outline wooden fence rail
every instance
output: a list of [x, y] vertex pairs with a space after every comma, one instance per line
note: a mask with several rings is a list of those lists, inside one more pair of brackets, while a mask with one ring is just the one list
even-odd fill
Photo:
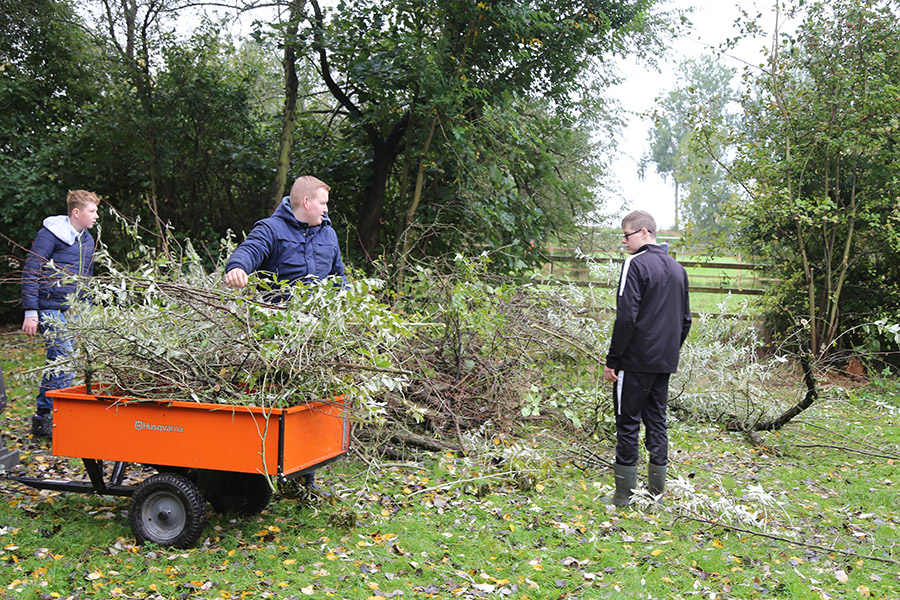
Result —
[[[746, 295], [764, 295], [766, 285], [777, 281], [776, 279], [757, 275], [755, 273], [765, 273], [769, 267], [762, 263], [740, 262], [714, 263], [709, 261], [685, 260], [679, 260], [680, 264], [686, 268], [695, 269], [726, 270], [739, 271], [736, 277], [716, 275], [689, 274], [690, 292], [721, 294]], [[572, 264], [582, 263], [584, 259], [571, 254], [545, 254], [549, 275], [553, 275], [555, 263]], [[612, 288], [615, 284], [578, 280], [565, 282], [561, 280], [547, 282], [560, 284], [567, 283], [583, 287], [592, 286], [604, 288]], [[727, 287], [723, 285], [719, 286], [701, 285], [695, 284], [696, 279], [713, 279], [725, 282], [729, 282]], [[624, 258], [609, 256], [604, 259], [617, 263], [623, 262]], [[755, 274], [749, 277], [743, 275], [741, 271], [749, 271]], [[585, 269], [576, 269], [579, 274], [586, 273]], [[745, 279], [749, 279], [749, 285], [741, 285]], [[735, 279], [739, 282], [736, 286], [731, 283]]]

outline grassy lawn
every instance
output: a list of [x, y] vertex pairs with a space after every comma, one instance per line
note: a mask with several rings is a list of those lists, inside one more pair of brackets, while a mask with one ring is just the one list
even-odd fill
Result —
[[[900, 551], [897, 546], [900, 517], [900, 402], [891, 382], [842, 388], [832, 384], [818, 403], [781, 432], [764, 434], [762, 447], [716, 425], [675, 422], [671, 426], [670, 490], [663, 507], [615, 510], [599, 500], [611, 491], [612, 475], [595, 457], [612, 457], [610, 440], [582, 443], [568, 431], [533, 427], [515, 433], [485, 431], [477, 438], [479, 455], [427, 454], [416, 462], [386, 463], [367, 458], [365, 448], [319, 472], [319, 479], [335, 497], [302, 502], [283, 490], [260, 516], [237, 520], [211, 513], [199, 546], [188, 551], [136, 545], [127, 521], [128, 499], [41, 491], [0, 480], [0, 598], [335, 598], [379, 600], [389, 598], [706, 598], [900, 598]], [[40, 360], [38, 345], [7, 332], [2, 357], [11, 404], [2, 429], [8, 443], [23, 452], [22, 472], [34, 476], [80, 475], [79, 461], [52, 457], [47, 443], [31, 440], [28, 430], [34, 382], [22, 374]]]

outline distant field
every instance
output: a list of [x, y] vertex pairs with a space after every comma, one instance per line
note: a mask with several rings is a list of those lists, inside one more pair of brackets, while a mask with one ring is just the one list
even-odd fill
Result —
[[745, 303], [750, 314], [755, 314], [759, 309], [759, 296], [732, 295], [715, 293], [693, 292], [690, 296], [691, 308], [693, 312], [702, 312], [718, 314], [721, 313], [733, 314], [738, 312]]
[[[765, 289], [771, 281], [762, 270], [747, 267], [759, 264], [759, 260], [740, 256], [720, 256], [712, 257], [684, 252], [675, 254], [676, 259], [685, 265], [692, 290], [691, 295], [691, 307], [694, 312], [725, 313], [736, 313], [746, 303], [748, 311], [752, 314], [758, 310], [761, 296], [757, 293]], [[543, 273], [557, 279], [585, 282], [592, 281], [587, 265], [570, 253], [558, 250], [553, 254], [554, 262], [543, 269]], [[624, 258], [624, 254], [610, 253], [603, 257], [594, 258], [600, 262]]]

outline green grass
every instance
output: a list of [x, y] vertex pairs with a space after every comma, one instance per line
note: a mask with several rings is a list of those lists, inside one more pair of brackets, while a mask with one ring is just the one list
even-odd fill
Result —
[[[608, 470], [584, 467], [579, 459], [587, 450], [563, 432], [553, 432], [563, 443], [550, 445], [539, 430], [486, 436], [490, 455], [466, 458], [449, 454], [429, 454], [416, 463], [377, 463], [356, 458], [340, 461], [319, 472], [320, 481], [336, 493], [339, 499], [306, 504], [282, 494], [257, 518], [232, 519], [211, 513], [199, 546], [188, 551], [135, 545], [127, 520], [128, 499], [37, 491], [4, 480], [0, 485], [0, 598], [406, 598], [705, 598], [900, 598], [898, 455], [900, 451], [900, 391], [892, 381], [878, 384], [850, 389], [830, 388], [818, 403], [781, 432], [763, 434], [765, 446], [754, 447], [743, 437], [710, 425], [672, 424], [670, 478], [694, 486], [693, 494], [672, 489], [662, 510], [615, 510], [599, 501], [613, 483]], [[7, 345], [2, 360], [12, 403], [3, 430], [23, 453], [25, 472], [38, 476], [77, 467], [77, 461], [51, 458], [46, 444], [34, 443], [27, 434], [34, 382], [20, 374], [40, 361], [36, 344]], [[727, 520], [710, 503], [725, 500], [766, 516], [764, 529]], [[778, 503], [765, 507], [746, 498], [752, 486], [761, 486]], [[530, 450], [512, 461], [493, 460], [523, 441]], [[609, 443], [593, 441], [587, 449], [611, 458]]]
[[714, 314], [724, 313], [729, 314], [744, 312], [744, 307], [746, 304], [746, 312], [752, 315], [758, 314], [759, 310], [759, 296], [753, 296], [700, 292], [691, 292], [690, 297], [691, 311], [697, 313], [703, 312]]

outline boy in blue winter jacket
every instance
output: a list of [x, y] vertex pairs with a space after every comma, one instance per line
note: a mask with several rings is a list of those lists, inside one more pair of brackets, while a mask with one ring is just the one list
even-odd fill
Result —
[[344, 280], [345, 274], [337, 237], [326, 212], [330, 187], [316, 177], [304, 176], [298, 178], [294, 183], [289, 197], [284, 198], [271, 216], [256, 223], [244, 242], [238, 246], [226, 264], [225, 284], [240, 288], [247, 286], [249, 273], [256, 271], [281, 281], [309, 283], [333, 276]]
[[[34, 240], [23, 269], [21, 288], [22, 303], [25, 313], [22, 329], [27, 335], [44, 334], [47, 363], [72, 353], [71, 341], [60, 334], [60, 327], [65, 324], [68, 296], [76, 291], [76, 276], [91, 276], [93, 271], [94, 240], [88, 231], [97, 222], [100, 199], [93, 193], [81, 189], [68, 192], [67, 201], [68, 214], [47, 217]], [[45, 395], [47, 391], [72, 385], [73, 377], [72, 373], [48, 372], [43, 376], [37, 399], [36, 413], [32, 416], [32, 434], [37, 437], [52, 437], [52, 400]]]
[[[331, 277], [339, 278], [341, 284], [345, 283], [345, 272], [341, 257], [337, 236], [326, 213], [330, 187], [319, 179], [311, 176], [302, 176], [295, 180], [289, 196], [282, 199], [272, 216], [257, 222], [244, 242], [237, 247], [226, 264], [225, 284], [233, 287], [242, 288], [248, 284], [248, 273], [258, 272], [267, 277], [291, 283], [311, 283]], [[305, 486], [312, 491], [322, 493], [315, 482], [315, 472], [310, 472], [305, 477]]]

